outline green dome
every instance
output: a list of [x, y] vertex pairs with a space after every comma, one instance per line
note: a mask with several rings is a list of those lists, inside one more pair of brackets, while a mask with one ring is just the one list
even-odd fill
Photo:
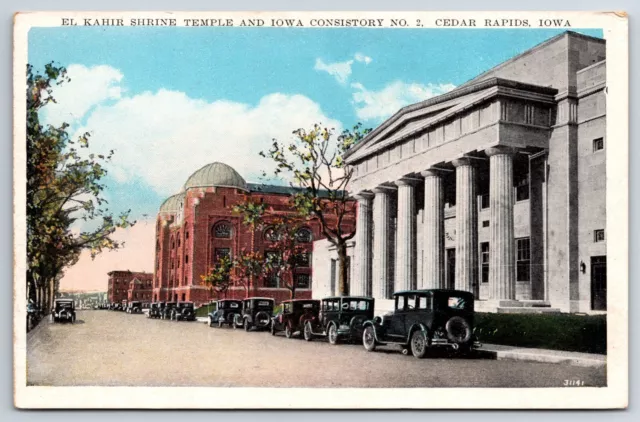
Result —
[[159, 212], [164, 213], [177, 213], [180, 209], [180, 205], [184, 199], [184, 193], [180, 193], [172, 196], [166, 199], [162, 204], [160, 208]]
[[189, 177], [184, 186], [184, 191], [190, 188], [207, 187], [230, 187], [244, 190], [248, 190], [246, 182], [242, 176], [231, 167], [223, 163], [215, 162], [210, 164], [206, 165], [195, 172]]

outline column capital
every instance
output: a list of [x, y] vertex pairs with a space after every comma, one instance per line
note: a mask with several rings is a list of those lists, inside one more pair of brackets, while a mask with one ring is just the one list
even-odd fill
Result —
[[452, 160], [452, 165], [457, 168], [459, 167], [468, 166], [473, 166], [474, 162], [470, 157], [462, 156]]
[[366, 191], [361, 191], [352, 196], [356, 199], [360, 201], [363, 200], [368, 200], [372, 198], [374, 196], [372, 192]]
[[420, 173], [422, 176], [426, 178], [431, 177], [441, 177], [445, 174], [442, 170], [433, 168], [430, 168], [425, 170]]
[[422, 180], [420, 180], [416, 178], [407, 177], [403, 177], [393, 182], [398, 186], [405, 186], [409, 185], [410, 186], [414, 186], [420, 182]]
[[485, 149], [484, 151], [488, 157], [499, 155], [514, 155], [517, 153], [517, 149], [512, 147], [502, 146], [495, 146]]
[[395, 191], [397, 190], [397, 186], [380, 185], [372, 189], [372, 191], [374, 194], [385, 193], [390, 193], [391, 191]]

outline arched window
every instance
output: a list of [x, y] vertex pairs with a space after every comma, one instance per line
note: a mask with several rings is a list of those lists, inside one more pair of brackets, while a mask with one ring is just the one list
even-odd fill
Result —
[[312, 242], [313, 238], [313, 234], [311, 230], [307, 228], [300, 228], [296, 233], [296, 241], [300, 243], [308, 243]]
[[230, 239], [232, 236], [232, 228], [231, 223], [225, 221], [219, 223], [215, 225], [213, 230], [214, 236], [215, 238], [226, 239]]
[[264, 237], [264, 240], [272, 242], [276, 241], [280, 239], [280, 233], [277, 232], [274, 228], [275, 227], [267, 227], [269, 228], [265, 229], [263, 237]]

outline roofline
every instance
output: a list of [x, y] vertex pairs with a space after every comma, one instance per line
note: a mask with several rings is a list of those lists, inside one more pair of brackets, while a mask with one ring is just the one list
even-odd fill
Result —
[[494, 77], [468, 85], [461, 86], [447, 93], [434, 97], [428, 99], [421, 102], [406, 106], [401, 109], [368, 134], [365, 138], [352, 148], [345, 152], [344, 157], [347, 162], [349, 157], [351, 156], [371, 140], [400, 119], [400, 118], [408, 113], [432, 106], [461, 97], [495, 86], [504, 86], [510, 88], [518, 88], [536, 92], [543, 94], [554, 95], [558, 92], [557, 89], [543, 86], [525, 83], [503, 78]]
[[[229, 185], [197, 185], [195, 186], [188, 186], [190, 187], [183, 186], [183, 191], [181, 192], [185, 193], [190, 189], [207, 188], [211, 187], [220, 188], [225, 188], [236, 189], [245, 191], [249, 192], [249, 189], [245, 187], [245, 188]], [[245, 184], [246, 186], [246, 181]]]
[[466, 294], [473, 295], [473, 293], [467, 291], [455, 289], [444, 289], [438, 288], [436, 289], [416, 289], [404, 290], [398, 291], [393, 293], [394, 296], [399, 294], [416, 293], [436, 292], [440, 292], [461, 293]]

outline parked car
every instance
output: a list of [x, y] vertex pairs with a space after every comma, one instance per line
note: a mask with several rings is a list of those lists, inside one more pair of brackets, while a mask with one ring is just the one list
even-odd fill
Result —
[[303, 334], [305, 340], [310, 341], [315, 337], [327, 337], [330, 344], [336, 345], [340, 339], [361, 341], [364, 328], [364, 322], [373, 318], [374, 314], [374, 299], [370, 297], [350, 296], [343, 297], [330, 297], [322, 299], [321, 304], [320, 312], [317, 318], [313, 318], [307, 321], [304, 327]]
[[166, 302], [164, 307], [162, 309], [160, 314], [160, 318], [164, 320], [166, 319], [170, 319], [172, 314], [173, 309], [175, 308], [177, 303], [175, 302]]
[[374, 351], [377, 345], [393, 344], [400, 345], [403, 349], [403, 353], [411, 352], [416, 358], [424, 358], [431, 347], [449, 347], [455, 350], [466, 352], [479, 345], [475, 340], [473, 335], [474, 319], [474, 297], [472, 293], [457, 290], [434, 289], [430, 290], [416, 290], [396, 292], [393, 296], [395, 303], [394, 312], [386, 314], [381, 318], [377, 317], [364, 323], [363, 344], [367, 351]]
[[291, 338], [297, 332], [301, 332], [306, 322], [314, 318], [318, 318], [320, 307], [320, 301], [308, 299], [293, 299], [282, 302], [282, 310], [271, 319], [270, 333], [275, 336], [277, 332], [284, 331], [287, 338]]
[[177, 321], [196, 321], [195, 311], [195, 307], [193, 302], [179, 302], [176, 306], [172, 311], [171, 315], [171, 319]]
[[220, 328], [225, 324], [233, 326], [237, 315], [241, 315], [243, 307], [243, 300], [223, 299], [218, 301], [217, 308], [216, 310], [208, 314], [209, 326], [212, 327], [216, 324]]
[[51, 315], [51, 322], [60, 322], [62, 321], [74, 323], [76, 319], [76, 314], [74, 300], [65, 298], [59, 298], [54, 300], [54, 304], [53, 309]]
[[142, 313], [142, 303], [139, 301], [130, 301], [129, 303], [128, 301], [126, 312], [130, 314]]
[[162, 312], [164, 307], [164, 302], [155, 302], [150, 304], [149, 312], [147, 313], [147, 317], [150, 318], [160, 318]]
[[245, 331], [249, 331], [253, 328], [260, 329], [268, 329], [270, 325], [271, 320], [275, 303], [274, 299], [261, 297], [252, 297], [244, 300], [243, 309], [241, 317], [242, 325]]

